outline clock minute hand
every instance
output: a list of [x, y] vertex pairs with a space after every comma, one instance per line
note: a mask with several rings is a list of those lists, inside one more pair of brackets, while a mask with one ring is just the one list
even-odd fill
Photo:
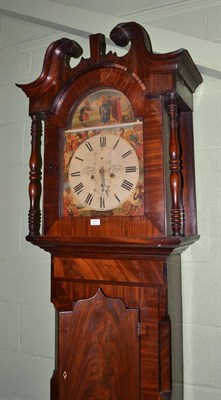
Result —
[[101, 167], [99, 171], [101, 178], [101, 186], [103, 192], [104, 190], [105, 184], [104, 169], [102, 168]]

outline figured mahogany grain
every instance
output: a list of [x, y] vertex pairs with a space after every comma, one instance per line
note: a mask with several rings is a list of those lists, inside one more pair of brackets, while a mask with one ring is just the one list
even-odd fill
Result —
[[[58, 372], [60, 381], [60, 390], [61, 398], [67, 400], [80, 400], [84, 399], [97, 400], [136, 400], [140, 399], [140, 391], [139, 376], [140, 372], [139, 361], [139, 339], [138, 332], [139, 310], [126, 310], [125, 306], [121, 300], [106, 298], [100, 289], [94, 297], [87, 300], [80, 300], [75, 304], [72, 312], [66, 312], [60, 313], [59, 320], [59, 358], [60, 364]], [[124, 339], [120, 341], [121, 336]]]

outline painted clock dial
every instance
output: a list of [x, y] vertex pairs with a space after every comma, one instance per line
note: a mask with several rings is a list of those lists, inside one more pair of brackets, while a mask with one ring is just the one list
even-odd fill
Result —
[[143, 163], [143, 124], [141, 120], [135, 118], [131, 104], [127, 98], [120, 91], [109, 89], [101, 89], [89, 94], [81, 101], [73, 115], [70, 128], [64, 132], [65, 143], [64, 148], [63, 210], [63, 216], [92, 216], [96, 215], [127, 216], [143, 215], [144, 188]]
[[139, 179], [139, 163], [137, 155], [133, 147], [124, 139], [116, 135], [104, 132], [91, 137], [84, 141], [73, 154], [70, 164], [69, 171], [69, 184], [72, 192], [84, 206], [90, 209], [100, 211], [111, 210], [117, 208], [127, 200], [135, 190]]

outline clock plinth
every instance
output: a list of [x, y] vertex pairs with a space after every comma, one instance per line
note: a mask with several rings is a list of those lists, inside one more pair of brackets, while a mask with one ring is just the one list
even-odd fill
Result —
[[[90, 35], [91, 57], [80, 61], [76, 67], [71, 68], [68, 63], [69, 57], [79, 57], [82, 51], [78, 44], [63, 38], [48, 47], [41, 75], [36, 81], [27, 85], [19, 85], [30, 99], [30, 115], [32, 119], [29, 194], [30, 200], [28, 241], [51, 253], [51, 298], [57, 313], [57, 361], [51, 383], [51, 400], [139, 400], [172, 399], [172, 378], [171, 355], [174, 350], [173, 337], [175, 343], [180, 343], [180, 357], [174, 360], [182, 378], [182, 329], [173, 332], [174, 322], [182, 327], [180, 264], [180, 253], [198, 239], [196, 215], [192, 115], [192, 94], [203, 80], [187, 51], [180, 50], [167, 54], [153, 54], [148, 33], [137, 23], [122, 23], [113, 29], [110, 36], [117, 46], [125, 46], [130, 42], [130, 50], [122, 58], [111, 52], [105, 54], [105, 39], [103, 34]], [[44, 125], [44, 169], [42, 172], [41, 151], [42, 121]], [[40, 203], [42, 188], [43, 192], [42, 227]], [[178, 385], [181, 389], [177, 400], [182, 400], [182, 379]], [[40, 177], [43, 172], [43, 189]]]

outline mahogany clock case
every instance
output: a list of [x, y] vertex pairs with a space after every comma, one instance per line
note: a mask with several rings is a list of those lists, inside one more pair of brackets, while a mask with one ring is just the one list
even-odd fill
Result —
[[[104, 34], [90, 35], [90, 55], [88, 59], [81, 58], [78, 65], [71, 69], [69, 61], [71, 57], [79, 58], [83, 51], [77, 43], [68, 39], [61, 39], [51, 44], [46, 52], [42, 72], [37, 80], [29, 84], [18, 85], [29, 98], [29, 112], [32, 120], [29, 194], [30, 200], [28, 241], [51, 253], [51, 298], [57, 312], [56, 368], [51, 383], [51, 400], [155, 400], [172, 398], [171, 354], [175, 352], [175, 363], [180, 373], [179, 393], [176, 400], [182, 400], [182, 323], [180, 253], [199, 238], [197, 230], [195, 187], [192, 95], [203, 80], [188, 52], [182, 49], [168, 54], [153, 54], [149, 36], [143, 27], [133, 22], [118, 24], [111, 32], [110, 37], [116, 46], [124, 47], [130, 44], [128, 52], [119, 58], [115, 52], [106, 53]], [[180, 343], [178, 351], [171, 343], [171, 320], [181, 327], [176, 329], [175, 342]], [[42, 190], [42, 122], [44, 123], [43, 180], [42, 211], [40, 205]]]

